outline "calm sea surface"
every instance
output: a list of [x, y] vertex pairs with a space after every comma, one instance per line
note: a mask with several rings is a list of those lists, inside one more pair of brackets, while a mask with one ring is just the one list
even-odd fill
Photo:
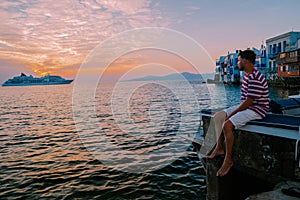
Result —
[[[229, 86], [198, 84], [192, 84], [193, 92], [183, 89], [181, 84], [174, 81], [172, 85], [181, 89], [182, 99], [167, 87], [156, 84], [145, 84], [129, 82], [124, 82], [113, 95], [113, 84], [104, 84], [97, 88], [95, 104], [96, 111], [95, 124], [99, 123], [99, 127], [91, 128], [87, 126], [86, 131], [90, 134], [94, 133], [95, 137], [82, 138], [82, 125], [79, 131], [76, 122], [84, 125], [85, 119], [74, 122], [74, 118], [72, 99], [73, 85], [18, 87], [0, 87], [0, 199], [137, 199], [205, 199], [205, 170], [190, 144], [176, 159], [160, 162], [161, 157], [150, 156], [150, 152], [169, 147], [166, 151], [161, 151], [158, 155], [168, 159], [178, 151], [177, 146], [172, 147], [172, 139], [178, 130], [184, 131], [194, 131], [192, 124], [197, 124], [200, 118], [193, 115], [203, 108], [229, 106], [239, 102], [240, 94], [240, 86]], [[282, 99], [294, 94], [298, 94], [300, 90], [286, 90], [270, 88], [270, 97]], [[120, 153], [114, 148], [105, 148], [105, 152], [101, 152], [96, 146], [104, 147], [108, 140], [128, 154]], [[189, 102], [191, 98], [195, 98], [199, 105], [184, 107], [186, 123], [182, 123], [183, 111], [182, 102]], [[86, 112], [84, 102], [80, 108], [80, 113]], [[128, 90], [135, 84], [141, 85], [133, 91]], [[122, 169], [122, 163], [134, 171]], [[127, 118], [122, 115], [125, 109], [129, 114]], [[121, 98], [127, 95], [131, 96], [127, 101]], [[95, 134], [100, 130], [105, 134], [99, 135]], [[183, 129], [178, 128], [180, 123], [184, 124]], [[130, 157], [130, 162], [121, 160]], [[150, 165], [152, 170], [146, 170]], [[151, 166], [151, 161], [156, 165]], [[184, 126], [190, 123], [191, 126]], [[114, 108], [110, 107], [115, 104]]]

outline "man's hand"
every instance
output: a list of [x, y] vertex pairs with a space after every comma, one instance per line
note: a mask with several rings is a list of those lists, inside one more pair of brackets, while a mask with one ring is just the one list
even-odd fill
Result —
[[225, 120], [225, 121], [229, 120], [229, 118], [233, 115], [230, 115], [226, 117]]
[[245, 110], [249, 108], [253, 103], [253, 98], [247, 98], [241, 105], [228, 116], [225, 118], [225, 122], [226, 121], [231, 117], [237, 113], [243, 110]]

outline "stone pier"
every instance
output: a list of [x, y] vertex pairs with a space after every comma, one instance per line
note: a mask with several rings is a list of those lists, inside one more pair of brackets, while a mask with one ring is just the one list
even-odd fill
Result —
[[[226, 176], [222, 177], [216, 177], [216, 173], [223, 161], [223, 157], [218, 157], [214, 159], [206, 159], [207, 179], [207, 200], [223, 199], [246, 199], [247, 197], [255, 194], [272, 190], [279, 183], [286, 181], [291, 181], [300, 182], [300, 169], [296, 160], [295, 162], [295, 149], [296, 141], [291, 139], [284, 138], [247, 131], [239, 130], [234, 130], [234, 134], [235, 138], [232, 157], [233, 157], [234, 166]], [[204, 135], [207, 132], [210, 120], [210, 116], [202, 116]]]

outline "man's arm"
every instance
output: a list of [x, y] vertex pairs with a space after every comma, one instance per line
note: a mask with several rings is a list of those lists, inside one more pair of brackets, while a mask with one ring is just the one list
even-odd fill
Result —
[[232, 116], [239, 112], [248, 108], [253, 104], [253, 98], [249, 98], [249, 96], [240, 106], [233, 111], [230, 115], [226, 117], [225, 121], [227, 120]]

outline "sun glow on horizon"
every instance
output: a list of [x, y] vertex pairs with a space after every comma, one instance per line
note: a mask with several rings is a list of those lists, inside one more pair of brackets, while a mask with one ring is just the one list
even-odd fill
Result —
[[38, 2], [34, 2], [27, 0], [23, 1], [0, 1], [0, 8], [1, 25], [0, 30], [0, 59], [9, 62], [16, 62], [28, 67], [25, 69], [30, 70], [39, 75], [52, 74], [56, 73], [63, 74], [70, 74], [70, 68], [73, 68], [73, 77], [76, 73], [75, 66], [79, 67], [91, 50], [104, 40], [118, 33], [129, 29], [147, 26], [168, 26], [167, 20], [162, 20], [162, 15], [157, 8], [159, 4], [151, 4], [149, 0], [101, 1], [74, 1], [70, 0], [53, 2], [49, 0]]
[[[182, 1], [136, 0], [110, 0], [106, 1], [96, 0], [73, 0], [57, 1], [45, 0], [41, 1], [21, 0], [1, 0], [0, 5], [0, 70], [5, 70], [0, 72], [0, 80], [15, 72], [29, 71], [38, 75], [56, 74], [74, 78], [83, 62], [93, 49], [106, 40], [122, 32], [138, 28], [153, 27], [169, 28], [185, 34], [204, 46], [214, 60], [230, 51], [238, 49], [257, 47], [269, 37], [291, 30], [292, 26], [296, 30], [300, 29], [298, 24], [300, 17], [297, 13], [300, 2], [287, 3], [283, 4], [281, 1], [264, 2], [256, 0], [249, 2], [232, 1], [232, 5], [227, 2], [195, 1], [190, 0]], [[105, 72], [110, 75], [123, 73], [132, 67], [149, 61], [147, 57], [141, 58], [124, 56]], [[180, 71], [188, 71], [166, 55], [162, 64], [166, 63], [177, 68], [181, 68]], [[208, 62], [199, 67], [214, 73], [213, 67]], [[252, 17], [236, 17], [244, 15], [244, 9], [252, 10]], [[229, 25], [227, 19], [234, 19], [236, 23]], [[282, 15], [290, 20], [282, 21]], [[276, 13], [277, 9], [282, 14], [281, 16]], [[275, 21], [279, 22], [277, 24], [271, 23]], [[255, 5], [259, 3], [259, 8]], [[233, 10], [235, 12], [227, 12]], [[89, 73], [93, 73], [92, 69]]]

